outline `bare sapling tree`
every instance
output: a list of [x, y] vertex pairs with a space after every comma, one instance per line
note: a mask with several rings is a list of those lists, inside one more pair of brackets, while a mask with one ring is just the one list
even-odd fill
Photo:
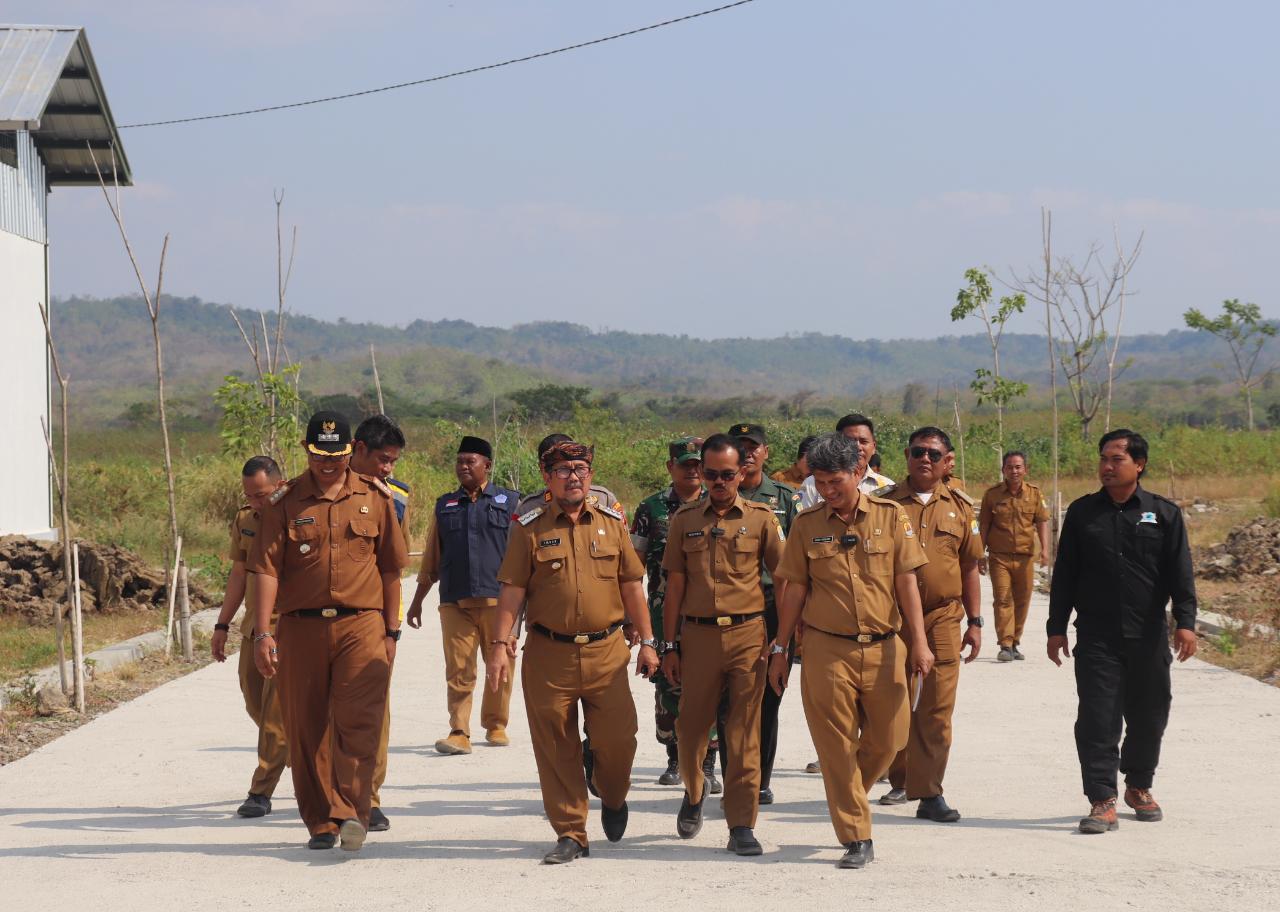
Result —
[[1255, 430], [1253, 402], [1253, 390], [1264, 383], [1276, 368], [1275, 363], [1258, 373], [1258, 362], [1267, 340], [1276, 336], [1280, 331], [1276, 323], [1263, 319], [1259, 305], [1252, 303], [1241, 303], [1238, 298], [1223, 301], [1223, 312], [1212, 319], [1194, 307], [1184, 313], [1184, 321], [1189, 328], [1210, 333], [1228, 344], [1232, 357], [1238, 390], [1245, 402], [1248, 431]]
[[[67, 609], [73, 609], [74, 594], [72, 588], [73, 573], [68, 498], [69, 483], [68, 378], [61, 369], [53, 339], [48, 311], [43, 302], [37, 302], [44, 326], [47, 349], [60, 392], [61, 470], [53, 445], [49, 430], [42, 417], [41, 424], [59, 499], [63, 573], [66, 583]], [[69, 691], [65, 652], [64, 607], [60, 602], [55, 608], [54, 615], [61, 691], [65, 694]]]
[[383, 394], [377, 364], [374, 343], [369, 344], [372, 372], [372, 376], [375, 386], [378, 408], [378, 412], [381, 416], [386, 414]]
[[[87, 143], [104, 198], [116, 224], [126, 253], [132, 267], [150, 318], [154, 349], [158, 414], [163, 446], [163, 464], [167, 488], [170, 534], [170, 553], [176, 553], [179, 531], [176, 500], [176, 491], [166, 407], [162, 345], [160, 326], [161, 298], [169, 235], [165, 234], [161, 248], [155, 285], [151, 288], [144, 278], [126, 229], [120, 200], [118, 174], [114, 145], [110, 146], [112, 190], [108, 188], [92, 146]], [[169, 572], [166, 559], [166, 588], [171, 591], [176, 582]]]
[[977, 395], [977, 405], [989, 400], [995, 405], [997, 418], [997, 464], [1003, 461], [1003, 421], [1005, 408], [1013, 398], [1026, 394], [1028, 387], [1025, 382], [1012, 381], [1001, 374], [1000, 355], [1000, 343], [1008, 322], [1013, 315], [1025, 311], [1026, 297], [1020, 293], [1002, 297], [993, 305], [993, 291], [989, 276], [981, 269], [971, 268], [965, 271], [966, 286], [957, 293], [956, 302], [950, 313], [951, 321], [957, 322], [976, 314], [983, 322], [992, 352], [992, 369], [978, 368], [970, 387]]

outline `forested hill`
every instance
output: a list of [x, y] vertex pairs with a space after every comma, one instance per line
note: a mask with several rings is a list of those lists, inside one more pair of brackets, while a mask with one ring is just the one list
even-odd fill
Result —
[[[285, 335], [288, 352], [304, 365], [304, 386], [319, 382], [327, 392], [366, 386], [369, 343], [376, 344], [380, 367], [385, 362], [404, 384], [431, 386], [430, 395], [477, 399], [515, 389], [540, 379], [570, 381], [605, 390], [715, 397], [761, 393], [782, 396], [807, 388], [834, 396], [857, 396], [872, 390], [894, 390], [911, 383], [967, 386], [975, 368], [988, 364], [990, 351], [985, 335], [949, 336], [926, 340], [862, 340], [812, 333], [767, 340], [733, 339], [714, 340], [616, 331], [597, 332], [569, 323], [531, 323], [507, 329], [483, 327], [459, 320], [417, 321], [404, 328], [291, 315]], [[70, 298], [53, 303], [54, 326], [60, 353], [82, 391], [144, 385], [152, 380], [150, 327], [144, 304], [137, 298], [94, 299]], [[165, 299], [161, 317], [169, 375], [177, 382], [212, 379], [234, 370], [251, 371], [245, 345], [225, 307], [190, 298]], [[1158, 335], [1136, 335], [1122, 339], [1121, 360], [1132, 359], [1125, 379], [1192, 379], [1205, 374], [1220, 375], [1228, 353], [1218, 340], [1186, 330]], [[1043, 335], [1008, 334], [1001, 346], [1004, 373], [1039, 385], [1045, 377], [1046, 344]], [[257, 321], [256, 311], [237, 311], [248, 328]]]

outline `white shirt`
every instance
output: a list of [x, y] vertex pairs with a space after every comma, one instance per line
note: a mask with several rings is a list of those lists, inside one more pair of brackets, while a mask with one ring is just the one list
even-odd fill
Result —
[[[811, 474], [803, 482], [800, 489], [800, 509], [806, 509], [823, 501], [822, 497], [818, 494], [814, 478]], [[859, 483], [859, 490], [865, 493], [870, 493], [886, 485], [893, 484], [892, 479], [868, 469], [864, 477]]]

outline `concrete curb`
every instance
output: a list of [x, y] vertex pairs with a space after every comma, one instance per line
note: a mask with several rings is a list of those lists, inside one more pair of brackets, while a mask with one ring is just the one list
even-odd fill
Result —
[[1259, 624], [1251, 624], [1231, 618], [1227, 616], [1211, 612], [1199, 612], [1196, 619], [1197, 627], [1210, 634], [1219, 635], [1225, 632], [1241, 632], [1248, 636], [1269, 639], [1275, 638], [1276, 633], [1270, 626]]
[[[147, 655], [164, 650], [165, 632], [161, 630], [147, 633], [100, 649], [86, 656], [86, 679], [91, 679], [96, 672], [109, 671], [140, 660]], [[29, 689], [34, 693], [48, 686], [61, 687], [58, 666], [49, 666], [19, 680], [0, 686], [0, 710], [6, 709], [12, 695], [20, 694]], [[192, 631], [211, 632], [221, 609], [208, 609], [191, 615]], [[69, 679], [72, 671], [72, 662], [67, 662], [67, 670]]]

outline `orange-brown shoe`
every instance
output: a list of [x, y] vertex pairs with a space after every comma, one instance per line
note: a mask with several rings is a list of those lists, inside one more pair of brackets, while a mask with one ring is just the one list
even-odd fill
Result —
[[1084, 834], [1098, 834], [1118, 829], [1118, 820], [1116, 812], [1116, 800], [1114, 797], [1104, 800], [1092, 802], [1090, 814], [1079, 821], [1079, 831]]
[[1163, 819], [1162, 810], [1153, 797], [1149, 789], [1126, 788], [1124, 800], [1127, 805], [1134, 810], [1138, 820], [1144, 822], [1157, 822]]

